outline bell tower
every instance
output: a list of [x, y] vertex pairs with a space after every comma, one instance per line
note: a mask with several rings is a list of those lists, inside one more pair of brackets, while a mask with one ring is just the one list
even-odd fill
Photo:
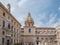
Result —
[[34, 22], [31, 16], [30, 12], [28, 12], [28, 16], [25, 21], [25, 26], [29, 26], [30, 27], [34, 25]]

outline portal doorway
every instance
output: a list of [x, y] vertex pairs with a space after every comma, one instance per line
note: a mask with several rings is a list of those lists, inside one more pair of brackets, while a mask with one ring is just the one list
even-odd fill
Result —
[[7, 45], [10, 45], [10, 40], [7, 40]]

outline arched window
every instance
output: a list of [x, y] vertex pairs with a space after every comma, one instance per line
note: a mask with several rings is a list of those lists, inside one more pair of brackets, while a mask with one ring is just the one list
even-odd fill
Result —
[[2, 32], [3, 36], [5, 33], [3, 30]]
[[31, 29], [29, 29], [29, 34], [31, 31]]
[[3, 19], [3, 23], [2, 27], [5, 27], [5, 21]]
[[3, 16], [5, 16], [5, 13], [3, 11]]

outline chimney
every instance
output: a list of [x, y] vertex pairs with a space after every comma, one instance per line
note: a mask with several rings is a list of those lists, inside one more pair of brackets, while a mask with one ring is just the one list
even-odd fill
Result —
[[11, 6], [8, 2], [7, 7], [7, 8], [10, 13], [11, 9]]

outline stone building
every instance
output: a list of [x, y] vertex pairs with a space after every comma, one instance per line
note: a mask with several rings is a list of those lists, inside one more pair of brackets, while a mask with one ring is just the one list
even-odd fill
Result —
[[26, 25], [22, 27], [24, 28], [21, 28], [21, 41], [22, 45], [60, 45], [60, 26], [58, 26], [55, 28], [51, 27], [53, 28], [49, 27], [38, 27], [34, 26], [34, 20], [32, 18], [30, 13], [28, 13], [28, 17], [26, 19], [24, 24]]
[[28, 16], [25, 21], [24, 24], [26, 25], [22, 27], [24, 28], [21, 28], [21, 24], [13, 17], [10, 11], [11, 6], [10, 5], [10, 4], [7, 5], [7, 9], [0, 1], [0, 45], [14, 45], [16, 43], [20, 43], [22, 45], [60, 45], [60, 25], [56, 26], [56, 28], [51, 27], [53, 28], [49, 27], [38, 27], [34, 26], [34, 21], [31, 16], [31, 14], [29, 11]]
[[10, 5], [10, 4], [7, 5], [7, 9], [0, 1], [0, 45], [13, 45], [13, 44], [21, 42], [20, 41], [20, 34], [19, 36], [20, 33], [21, 25], [12, 15], [10, 11], [11, 6]]

